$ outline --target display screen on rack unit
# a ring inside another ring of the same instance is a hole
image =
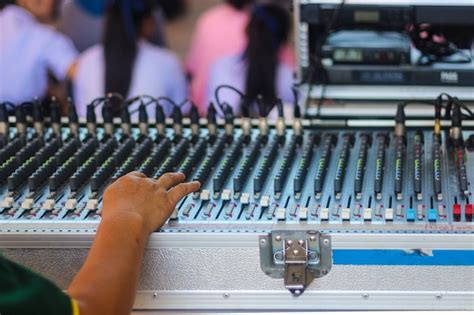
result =
[[[163,231],[246,231],[299,228],[337,231],[424,232],[456,233],[472,227],[473,213],[474,151],[474,131],[466,129],[462,132],[464,145],[451,145],[447,131],[435,136],[431,129],[409,129],[404,136],[395,136],[392,129],[339,129],[308,127],[298,129],[257,128],[245,129],[229,124],[225,128],[212,125],[189,128],[176,125],[165,128],[142,124],[141,128],[133,127],[129,135],[119,126],[93,129],[83,126],[74,132],[65,124],[58,134],[48,127],[41,136],[31,126],[22,131],[12,127],[2,139],[0,153],[0,224],[12,228],[21,223],[35,223],[40,230],[42,225],[72,228],[100,220],[101,199],[105,186],[131,170],[138,170],[155,179],[166,172],[175,171],[183,172],[189,180],[198,180],[203,184],[201,191],[182,200]]]

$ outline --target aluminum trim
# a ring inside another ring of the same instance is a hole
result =
[[[182,310],[212,309],[221,310],[278,310],[282,311],[309,310],[470,310],[474,309],[474,292],[461,292],[409,291],[307,291],[297,299],[285,291],[215,291],[195,292],[189,291],[138,291],[134,308],[138,310],[156,309],[165,310],[176,309],[177,305]]]
[[[332,240],[332,249],[411,249],[423,249],[428,250],[439,249],[462,250],[474,250],[474,235],[468,234],[369,234],[347,233],[330,233]],[[258,247],[258,237],[264,233],[153,233],[146,247],[151,249],[160,248],[254,248]],[[91,232],[57,233],[52,232],[37,233],[0,233],[0,248],[89,248],[92,243],[95,234]]]

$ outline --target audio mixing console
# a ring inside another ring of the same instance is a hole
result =
[[[167,125],[158,117],[157,123],[149,124],[143,112],[138,125],[110,123],[96,124],[94,116],[84,125],[79,124],[73,114],[69,123],[61,124],[56,118],[46,125],[37,118],[30,126],[18,112],[15,128],[3,122],[0,155],[0,229],[14,229],[17,224],[67,228],[95,225],[100,219],[102,193],[108,184],[130,171],[138,170],[155,179],[167,172],[178,171],[202,183],[201,190],[181,201],[162,231],[261,231],[279,229],[307,229],[311,227],[322,231],[343,232],[418,232],[461,233],[472,230],[473,214],[474,151],[472,145],[474,131],[465,128],[461,133],[464,143],[453,144],[447,129],[435,135],[431,128],[410,128],[403,130],[388,128],[352,128],[336,129],[314,126],[297,118],[292,128],[284,126],[281,120],[271,126],[263,119],[253,124],[246,118],[236,124],[228,118],[225,125],[216,125],[212,112],[206,125],[199,125],[195,115],[190,124],[183,125],[179,109],[175,108],[174,121]]]

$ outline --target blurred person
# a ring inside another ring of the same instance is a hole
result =
[[[114,0],[107,10],[106,23],[104,31],[103,42],[88,49],[80,55],[77,65],[77,70],[73,85],[73,89],[76,106],[79,117],[85,117],[88,104],[96,98],[108,93],[118,93],[128,98],[145,94],[155,96],[166,96],[178,102],[182,102],[187,96],[187,82],[179,61],[175,55],[168,50],[154,45],[145,40],[143,35],[152,16],[154,5],[153,0]],[[149,105],[148,112],[150,117],[154,117],[155,107]],[[169,106],[164,108],[168,116],[172,110]],[[115,107],[115,114],[119,115],[120,109]],[[97,108],[96,114],[101,117],[101,111]],[[129,109],[133,110],[139,105],[136,104]]]
[[[203,14],[198,21],[193,36],[190,50],[186,60],[186,69],[191,78],[190,94],[192,99],[198,106],[201,115],[205,115],[207,105],[206,100],[206,87],[208,84],[209,75],[212,65],[219,59],[225,56],[236,54],[243,51],[247,44],[246,27],[248,23],[254,0],[227,0],[223,3],[212,8]],[[288,44],[281,52],[280,59],[290,65],[294,65],[294,53]]]
[[[290,31],[290,17],[287,10],[277,4],[257,4],[253,9],[250,21],[246,29],[248,44],[243,52],[222,58],[212,66],[207,91],[206,101],[215,101],[215,91],[218,86],[224,84],[232,86],[243,92],[250,105],[254,105],[258,96],[262,97],[263,104],[269,107],[275,105],[279,97],[285,103],[290,103],[293,99],[292,87],[294,82],[294,72],[292,68],[279,60],[280,53],[288,40]],[[240,96],[236,93],[228,89],[222,89],[219,93],[220,101],[228,103],[236,115],[241,115],[243,109],[239,108]],[[251,113],[255,115],[258,111],[255,106],[251,106]]]
[[[0,256],[0,314],[8,315],[125,315],[131,312],[134,302],[140,269],[150,234],[159,229],[175,209],[176,205],[184,196],[199,189],[199,182],[183,183],[185,176],[180,173],[167,173],[155,181],[138,172],[133,172],[122,177],[109,186],[104,193],[101,220],[91,248],[85,261],[65,292],[48,280],[19,265]]]
[[[104,16],[107,5],[112,0],[67,0],[62,4],[60,18],[58,24],[58,30],[71,38],[74,43],[76,48],[81,52],[92,46],[101,42],[104,26]],[[147,23],[149,24],[146,30],[144,30],[144,37],[153,43],[159,46],[165,46],[164,21],[163,13],[160,6],[155,6],[153,12],[153,19],[149,19]],[[157,0],[155,2],[160,2]]]
[[[190,92],[191,98],[197,105],[201,115],[204,116],[206,107],[204,102],[206,85],[209,75],[209,71],[212,64],[221,57],[239,52],[244,48],[246,43],[245,30],[249,17],[249,11],[254,0],[226,0],[221,4],[217,5],[206,12],[198,19],[192,39],[191,46],[185,62],[187,71],[191,77]]]
[[[52,74],[56,80],[62,81],[74,73],[74,63],[77,53],[71,40],[44,23],[50,23],[54,16],[56,4],[56,0],[18,0],[13,2],[9,1],[1,1],[3,8],[0,13],[0,101],[9,101],[16,104],[45,96],[48,84],[48,73]],[[4,6],[5,2],[14,3]]]
[[[100,42],[103,31],[103,14],[105,10],[105,4],[106,0],[96,0],[92,1],[86,0],[67,0],[62,4],[60,18],[58,24],[58,30],[71,38],[76,48],[80,52]]]

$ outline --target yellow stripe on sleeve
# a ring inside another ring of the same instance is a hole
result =
[[[80,315],[79,308],[77,302],[76,300],[75,302],[75,300],[71,298],[71,305],[72,311],[72,315]]]

